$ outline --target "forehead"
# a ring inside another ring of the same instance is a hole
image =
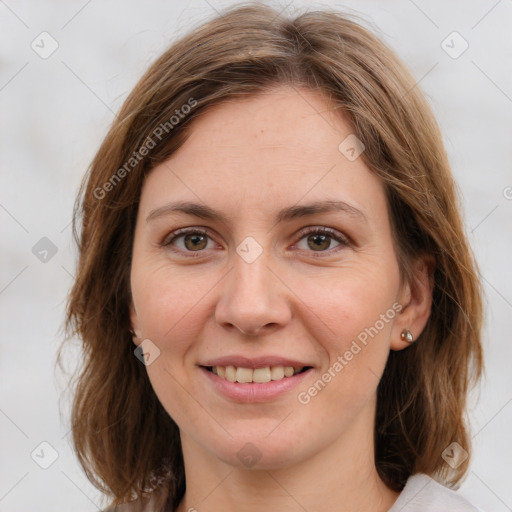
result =
[[[327,199],[341,199],[371,211],[385,203],[383,184],[367,167],[361,157],[350,161],[340,149],[340,145],[352,134],[352,128],[347,118],[328,97],[317,91],[289,86],[281,86],[267,92],[246,98],[229,100],[208,109],[193,122],[188,140],[168,160],[151,171],[144,186],[141,207],[150,199],[151,206],[176,198],[209,204],[217,209],[226,209],[242,213],[245,209],[260,210],[284,203],[289,204]]]
[[[319,159],[327,164],[334,163],[333,155],[337,155],[340,136],[344,138],[352,132],[348,119],[340,109],[326,96],[319,91],[283,85],[257,95],[241,98],[229,99],[206,110],[194,123],[188,145],[197,154],[211,154],[213,147],[219,157],[227,155],[231,158],[235,156],[257,154],[264,158],[279,158],[281,154],[293,161],[307,155],[312,158]]]

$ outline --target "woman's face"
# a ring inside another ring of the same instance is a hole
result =
[[[399,311],[411,297],[407,286],[401,287],[383,185],[357,155],[361,149],[340,112],[332,112],[325,98],[314,91],[283,86],[263,95],[219,104],[196,120],[189,139],[169,160],[153,169],[145,181],[138,212],[131,273],[133,301],[132,323],[148,356],[147,372],[159,400],[180,428],[184,448],[198,450],[206,457],[240,467],[276,468],[303,461],[341,442],[357,451],[357,443],[372,444],[376,390],[391,348],[400,349],[406,345],[399,338],[407,315]]]

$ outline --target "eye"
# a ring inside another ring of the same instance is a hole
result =
[[[297,245],[300,250],[305,250],[311,252],[331,252],[332,247],[331,246],[333,239],[339,244],[334,249],[339,249],[340,245],[342,247],[349,245],[349,241],[347,237],[333,229],[324,227],[309,227],[303,232],[299,242],[305,239],[306,247],[299,247],[300,243]]]
[[[343,234],[331,228],[329,227],[308,227],[302,231],[299,241],[294,247],[307,252],[326,253],[336,252],[346,246],[350,245],[350,240]],[[190,253],[200,253],[213,248],[212,246],[207,246],[209,241],[213,242],[212,238],[206,229],[194,227],[196,228],[184,228],[173,232],[166,236],[160,245],[178,253],[188,253],[189,256],[195,256]],[[338,244],[335,248],[331,247],[333,239]],[[300,247],[302,240],[305,240],[305,247]]]
[[[202,252],[203,250],[212,247],[208,247],[208,241],[211,238],[206,230],[198,228],[191,229],[181,229],[174,232],[169,235],[162,241],[161,245],[169,248],[178,252]]]

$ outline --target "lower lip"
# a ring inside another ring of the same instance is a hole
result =
[[[238,402],[246,403],[263,402],[272,400],[291,390],[307,378],[313,370],[312,368],[291,377],[286,377],[277,381],[270,381],[266,383],[243,383],[231,382],[222,378],[203,367],[199,367],[202,372],[220,393],[229,398]]]

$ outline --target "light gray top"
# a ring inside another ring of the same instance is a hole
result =
[[[417,474],[410,477],[407,481],[406,485],[393,505],[387,512],[483,512],[471,504],[458,493],[440,484],[426,474]],[[150,500],[136,501],[122,505],[110,507],[103,512],[156,512],[161,510],[161,506],[156,505],[153,495]]]
[[[408,479],[406,485],[393,505],[388,512],[481,512],[477,507],[470,504],[468,501],[455,491],[443,486],[426,474],[415,474]]]

